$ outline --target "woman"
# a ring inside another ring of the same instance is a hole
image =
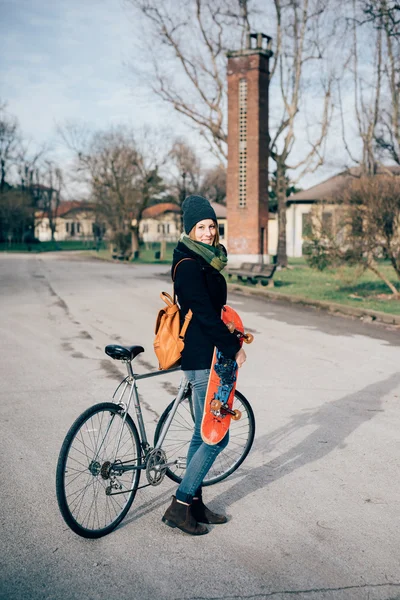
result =
[[[246,355],[237,338],[231,334],[221,319],[221,310],[227,299],[227,288],[225,280],[220,272],[227,263],[226,249],[219,244],[219,239],[216,215],[208,200],[200,196],[189,196],[182,204],[184,232],[174,252],[172,271],[176,293],[183,317],[191,308],[193,315],[186,333],[181,365],[186,377],[191,384],[195,417],[195,427],[188,453],[186,473],[162,520],[171,527],[177,527],[186,533],[193,535],[201,535],[209,532],[205,524],[221,524],[227,522],[226,516],[214,513],[205,506],[202,499],[201,484],[217,456],[226,446],[229,439],[228,433],[218,445],[208,445],[202,441],[200,430],[211,363],[215,345],[226,357],[235,359],[239,367],[246,361]]]

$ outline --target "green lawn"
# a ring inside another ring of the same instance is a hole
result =
[[[140,249],[139,253],[139,257],[130,261],[135,264],[155,263],[156,264],[171,264],[172,261],[173,251],[176,246],[176,243],[167,243],[165,255],[162,260],[160,258],[156,258],[156,253],[160,253],[160,243],[152,243],[150,244],[143,244]],[[111,250],[109,248],[98,251],[100,252],[90,251],[90,256],[96,256],[101,259],[106,260],[112,260],[112,255]]]
[[[366,272],[359,277],[356,268],[348,268],[332,269],[321,272],[310,268],[304,258],[289,259],[289,268],[281,271],[276,271],[274,275],[274,287],[267,290],[272,293],[276,292],[292,296],[296,296],[310,299],[337,303],[355,307],[360,307],[392,314],[400,315],[400,301],[391,299],[390,289],[372,273]],[[138,259],[131,261],[135,264],[148,263],[171,264],[173,251],[175,243],[167,244],[166,256],[162,261],[155,258],[155,254],[159,249],[159,244],[152,244],[147,247],[142,246]],[[393,270],[388,264],[381,265],[383,271],[400,291],[400,283],[397,279]],[[91,256],[95,255],[103,259],[111,259],[111,254],[109,250],[102,250],[98,252],[90,252]],[[234,276],[230,282],[255,287],[251,284],[238,282]]]
[[[390,299],[391,294],[390,289],[372,273],[366,272],[359,277],[356,268],[348,268],[332,269],[321,272],[310,268],[303,259],[296,259],[290,262],[290,268],[274,272],[274,288],[268,288],[268,291],[318,300],[332,302],[384,312],[392,314],[400,315],[400,300]],[[382,270],[400,292],[400,284],[393,270],[388,264],[381,265]],[[244,284],[252,287],[252,284]]]
[[[289,268],[281,271],[276,271],[274,275],[274,287],[267,290],[272,293],[277,292],[290,296],[296,296],[316,300],[332,302],[379,311],[392,314],[400,315],[400,300],[392,300],[389,288],[372,273],[366,272],[359,277],[356,268],[329,269],[322,272],[310,268],[307,264],[305,258],[289,259]],[[104,245],[99,251],[94,250],[93,242],[76,242],[44,242],[31,246],[31,252],[41,252],[61,250],[84,250],[90,255],[105,260],[112,260],[110,249]],[[130,261],[134,264],[152,263],[159,264],[171,264],[175,243],[168,243],[163,261],[156,257],[156,253],[160,251],[160,244],[154,243],[141,246],[138,258]],[[393,270],[387,262],[380,265],[382,270],[400,292],[400,284]],[[26,244],[14,245],[10,248],[5,244],[0,244],[0,251],[25,252],[29,251]],[[234,276],[231,281],[236,283]],[[252,284],[244,284],[236,282],[253,287]]]
[[[95,242],[91,241],[85,241],[75,240],[77,241],[41,242],[33,244],[19,243],[12,244],[4,243],[0,243],[0,252],[24,252],[37,253],[53,251],[66,251],[89,250],[95,249]],[[101,243],[102,248],[106,247],[105,243]]]

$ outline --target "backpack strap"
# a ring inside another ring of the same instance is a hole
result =
[[[183,340],[192,317],[193,312],[189,309],[185,317],[179,336],[179,338]],[[196,260],[194,259],[189,258],[185,258],[178,261],[178,262],[175,266],[172,277],[173,282],[174,282],[177,268],[180,263],[186,260]],[[174,295],[174,303],[176,303],[176,299],[175,288],[173,285],[174,289],[173,293]]]
[[[185,258],[183,259],[182,259],[175,265],[172,276],[173,286],[173,295],[174,303],[176,303],[177,299],[176,300],[176,295],[175,291],[174,282],[177,268],[181,262],[188,260],[192,260],[194,261],[196,259],[189,258]]]
[[[173,282],[174,282],[176,273],[176,270],[179,264],[186,260],[192,260],[194,261],[196,259],[188,258],[183,258],[175,265],[172,277]]]
[[[185,336],[186,332],[192,317],[192,311],[189,309],[185,317],[184,322],[181,329],[179,336],[179,338],[183,340]]]

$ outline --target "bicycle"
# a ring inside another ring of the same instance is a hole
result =
[[[153,448],[148,442],[137,386],[139,380],[179,371],[181,367],[141,374],[133,373],[132,362],[137,355],[145,350],[140,346],[107,345],[105,353],[113,359],[122,361],[127,367],[127,375],[116,388],[111,401],[97,404],[84,411],[75,421],[66,435],[59,454],[56,475],[56,489],[58,505],[65,522],[78,535],[88,538],[99,538],[113,531],[121,522],[131,507],[137,491],[143,487],[160,485],[165,476],[180,484],[186,468],[187,449],[193,432],[194,418],[190,384],[182,377],[176,398],[165,409],[159,420],[155,431]],[[236,389],[233,409],[239,409],[242,415],[240,420],[232,422],[230,429],[230,440],[227,446],[219,455],[202,485],[212,485],[225,479],[240,466],[250,451],[254,439],[255,423],[253,411],[247,399]],[[133,398],[138,428],[128,412]],[[146,472],[147,484],[139,487],[141,471]]]

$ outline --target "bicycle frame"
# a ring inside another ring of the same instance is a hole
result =
[[[128,375],[121,382],[118,386],[113,395],[113,400],[123,384],[123,388],[116,403],[123,409],[123,420],[121,426],[121,430],[115,446],[115,454],[112,463],[115,464],[123,429],[128,412],[133,398],[133,404],[135,411],[138,426],[141,445],[145,457],[151,448],[148,442],[138,391],[136,383],[139,380],[179,371],[181,367],[176,367],[166,370],[142,374],[137,374],[133,372],[132,363],[128,360],[123,360],[127,367]],[[164,425],[154,450],[161,448],[171,423],[174,417],[180,402],[187,395],[190,385],[183,375],[182,376],[177,395],[167,420]],[[128,471],[147,468],[145,462],[137,465],[122,464],[118,465],[118,470],[123,471]],[[129,386],[131,387],[128,398],[126,405],[123,400]],[[176,460],[170,463],[166,463],[162,466],[167,467],[178,464],[179,460]]]

